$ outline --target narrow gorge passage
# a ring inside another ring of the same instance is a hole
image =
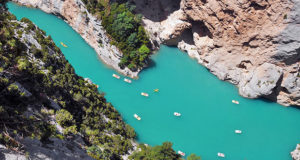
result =
[[[113,79],[112,74],[116,72],[109,68],[99,60],[94,50],[69,26],[65,22],[58,18],[35,9],[17,6],[13,3],[9,3],[9,11],[16,15],[18,19],[22,17],[27,17],[50,35],[69,61],[74,67],[77,74],[87,77],[100,86],[100,90],[105,92],[107,100],[113,104],[122,115],[126,122],[134,127],[138,135],[138,141],[152,145],[160,144],[165,141],[173,142],[175,150],[181,150],[188,154],[195,153],[204,159],[217,159],[217,152],[224,152],[227,160],[238,159],[244,159],[251,160],[264,159],[281,160],[290,159],[290,152],[294,149],[300,138],[300,128],[298,124],[300,120],[300,110],[290,107],[284,107],[272,102],[261,100],[251,100],[240,97],[235,86],[220,80],[184,53],[173,47],[162,46],[159,52],[152,57],[156,65],[141,72],[139,80],[133,80],[131,85],[121,80]],[[243,135],[234,134],[234,129],[242,129]],[[139,122],[132,116],[136,113],[143,119]],[[149,93],[149,98],[140,96],[141,91]],[[177,117],[173,116],[173,112],[180,112],[183,116]],[[240,105],[232,104],[232,99],[238,100]],[[68,48],[61,47],[60,42],[67,44]],[[156,88],[160,88],[158,94],[152,91]]]

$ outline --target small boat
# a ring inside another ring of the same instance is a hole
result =
[[[112,76],[115,78],[120,79],[120,76],[119,75],[113,74]]]
[[[235,130],[236,135],[237,134],[241,134],[243,132],[240,130]]]
[[[159,89],[154,89],[154,92],[159,92]]]
[[[185,153],[179,150],[178,153],[179,154],[182,156],[185,156]]]
[[[223,153],[218,152],[218,154],[217,152],[218,157],[225,157],[225,154]]]
[[[181,114],[177,112],[174,112],[174,116],[179,116],[177,117],[181,116]]]
[[[134,118],[138,119],[136,120],[141,120],[141,116],[140,118],[137,114],[134,114]]]
[[[69,47],[67,45],[62,42],[60,42],[63,47]]]
[[[150,95],[147,93],[142,92],[141,95],[147,97]]]
[[[232,99],[232,103],[239,104],[239,101],[233,100]]]
[[[99,88],[99,85],[96,85],[97,88]]]
[[[128,83],[132,83],[132,81],[130,79],[124,78],[124,81]]]

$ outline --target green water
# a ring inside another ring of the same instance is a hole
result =
[[[106,97],[117,109],[122,115],[125,121],[134,127],[138,135],[138,141],[153,145],[160,144],[165,141],[173,142],[175,150],[181,150],[188,154],[195,153],[201,156],[203,160],[225,159],[230,160],[290,160],[290,153],[300,141],[300,109],[283,107],[277,104],[261,100],[253,100],[245,99],[239,96],[237,90],[233,85],[219,80],[204,68],[178,49],[162,46],[159,52],[152,57],[155,65],[141,73],[139,80],[133,80],[132,85],[120,80],[112,78],[113,70],[105,66],[98,58],[94,50],[70,27],[62,20],[52,15],[47,14],[39,10],[21,7],[9,2],[9,11],[16,15],[18,19],[26,16],[50,35],[76,70],[76,73],[84,77],[89,77],[92,81],[100,86],[100,90],[106,93]],[[226,154],[226,158],[217,158],[217,152],[222,152]],[[143,119],[138,121],[132,117],[135,112]],[[241,129],[244,134],[238,135],[234,133],[234,129]],[[150,94],[148,98],[140,96],[140,92],[146,92]],[[177,118],[172,115],[176,111],[183,115]],[[64,49],[59,42],[65,42],[69,47]],[[232,99],[238,100],[240,105],[231,104]],[[152,91],[156,88],[160,88],[159,94]]]

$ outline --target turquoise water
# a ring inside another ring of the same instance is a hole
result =
[[[76,70],[76,73],[84,77],[89,77],[92,81],[100,86],[100,90],[106,93],[106,98],[118,109],[125,121],[134,127],[138,135],[138,141],[153,145],[160,144],[165,141],[173,142],[175,150],[181,150],[188,154],[195,153],[201,156],[203,160],[225,159],[230,160],[290,160],[290,153],[300,141],[300,110],[294,108],[281,106],[277,104],[261,100],[251,100],[240,97],[235,86],[219,80],[203,67],[176,48],[162,46],[158,54],[151,56],[156,65],[142,72],[139,79],[130,84],[126,83],[122,80],[115,79],[111,77],[115,71],[105,66],[98,58],[94,50],[70,27],[62,20],[52,15],[47,14],[39,10],[21,7],[9,2],[9,11],[16,15],[18,19],[26,16],[50,35]],[[217,158],[217,152],[224,152],[227,158]],[[143,119],[138,121],[132,117],[135,112]],[[234,133],[234,129],[241,129],[244,134],[238,135]],[[148,98],[140,96],[140,92],[146,92],[150,94]],[[176,111],[183,115],[177,118],[172,115]],[[231,104],[232,99],[238,100],[240,105]],[[67,44],[68,48],[61,47],[60,42]],[[152,91],[156,88],[161,89],[157,94]]]

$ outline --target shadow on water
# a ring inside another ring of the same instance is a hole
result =
[[[275,102],[270,100],[266,98],[259,98],[256,100],[260,100],[266,103],[273,104],[277,104]]]
[[[293,108],[294,108],[298,110],[300,110],[300,106],[292,105],[291,106],[287,106]]]
[[[156,67],[156,62],[154,60],[150,59],[149,58],[148,66],[143,69],[140,73],[146,72],[148,70]],[[153,53],[156,54],[158,53]],[[152,56],[154,56],[153,54]]]

